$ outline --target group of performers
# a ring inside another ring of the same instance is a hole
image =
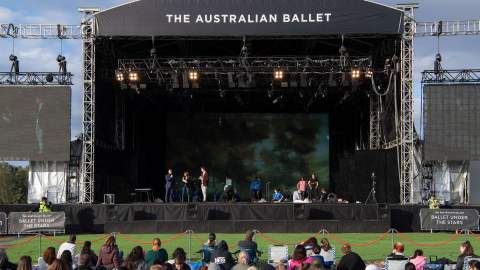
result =
[[[200,175],[196,178],[191,177],[189,172],[187,171],[184,172],[181,178],[182,187],[180,193],[180,202],[190,202],[194,200],[203,202],[207,201],[208,175],[208,173],[203,165],[200,169]],[[168,171],[165,177],[165,195],[164,202],[171,202],[175,201],[176,194],[178,194],[178,188],[173,171],[172,169],[168,169]]]
[[[188,171],[182,172],[181,181],[177,181],[172,169],[168,169],[165,179],[165,193],[164,202],[206,202],[209,181],[207,169],[203,165],[200,169],[198,177],[192,177]],[[319,188],[319,182],[315,173],[312,174],[308,181],[302,176],[297,183],[296,188],[291,197],[277,188],[275,188],[271,201],[275,203],[288,201],[299,202],[313,201],[330,202],[336,202],[336,196],[332,193],[327,193],[326,188]],[[264,198],[263,189],[264,185],[260,176],[255,176],[250,182],[249,188],[251,196],[251,202],[264,202],[268,201]],[[240,200],[240,196],[234,187],[232,179],[227,174],[222,195],[218,197],[221,201],[228,202],[235,202]],[[214,201],[217,201],[217,197],[216,190],[214,196]]]

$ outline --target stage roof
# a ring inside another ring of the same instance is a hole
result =
[[[402,11],[376,3],[360,0],[138,0],[97,13],[97,36],[118,37],[184,36],[196,37],[211,36],[301,36],[341,34],[380,34],[389,35],[402,33]]]

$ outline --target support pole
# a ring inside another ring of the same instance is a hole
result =
[[[39,257],[43,256],[42,255],[42,234],[40,231],[37,235],[39,239]]]
[[[187,232],[189,236],[189,240],[188,255],[188,259],[190,263],[192,260],[192,236],[193,230],[188,230]]]

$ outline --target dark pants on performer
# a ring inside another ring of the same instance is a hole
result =
[[[191,199],[190,194],[190,190],[189,186],[185,185],[184,185],[182,189],[181,198],[181,200],[182,203],[185,201],[184,198],[186,192],[186,201],[189,202],[190,202]]]
[[[251,190],[252,197],[252,201],[257,201],[261,199],[262,199],[262,191],[260,190]]]
[[[175,187],[171,184],[167,184],[165,187],[165,202],[173,202],[174,188]]]

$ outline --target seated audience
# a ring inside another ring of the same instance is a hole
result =
[[[413,263],[409,262],[408,261],[405,265],[404,269],[407,270],[416,270],[415,265]]]
[[[151,250],[148,251],[145,256],[145,260],[148,268],[149,268],[153,265],[155,261],[160,262],[161,266],[162,265],[167,261],[168,261],[168,255],[167,251],[163,248],[161,246],[161,240],[158,238],[154,238],[152,242],[152,246]]]
[[[77,269],[76,267],[75,270],[93,270],[94,265],[91,265],[91,261],[92,261],[89,254],[87,253],[81,253],[79,257]]]
[[[403,243],[397,242],[396,242],[393,247],[392,253],[386,258],[390,260],[401,259],[399,260],[404,259],[407,257],[404,255],[404,251],[405,247]]]
[[[215,233],[211,232],[208,237],[208,241],[202,245],[201,249],[196,253],[200,253],[202,258],[202,262],[203,262],[206,264],[210,263],[211,255],[213,252],[215,248],[216,244],[216,237]]]
[[[311,254],[308,256],[312,259],[312,263],[313,261],[317,261],[321,263],[322,267],[325,265],[323,256],[320,254],[321,250],[320,246],[316,245],[314,245],[311,249]]]
[[[241,251],[238,255],[238,263],[231,269],[234,270],[247,270],[249,267],[250,262],[249,259],[248,255],[245,251]]]
[[[17,267],[18,266],[10,262],[6,253],[5,249],[0,249],[0,270],[16,270]]]
[[[42,257],[38,258],[38,270],[47,270],[47,269],[53,262],[56,258],[56,251],[54,247],[48,247],[44,252]]]
[[[85,241],[84,245],[81,250],[80,255],[85,254],[87,254],[89,259],[88,263],[87,261],[87,266],[92,267],[96,266],[97,260],[98,260],[98,256],[95,253],[91,248],[91,242],[89,241]]]
[[[465,257],[478,257],[474,254],[474,250],[473,247],[470,242],[471,241],[466,241],[462,243],[459,248],[460,254],[457,258],[456,265],[456,270],[463,270],[464,263]]]
[[[351,250],[351,246],[347,243],[342,246],[342,251],[344,255],[342,257],[336,269],[339,270],[365,270],[366,266],[364,262],[360,256],[356,253]]]
[[[322,238],[320,241],[320,255],[323,257],[324,263],[325,268],[330,269],[335,262],[335,255],[336,257],[335,251],[331,245],[330,244],[328,239],[326,238]]]
[[[257,260],[257,255],[259,256],[262,254],[258,251],[258,247],[257,242],[253,241],[254,233],[252,230],[248,230],[245,236],[245,240],[241,241],[238,242],[238,249],[241,251],[246,251],[250,258],[251,262],[255,263]]]
[[[116,244],[116,240],[115,240],[114,236],[109,236],[106,240],[104,244],[101,248],[99,254],[99,256],[96,267],[98,268],[101,267],[105,268],[106,270],[110,270],[114,268],[117,269],[120,267],[120,259],[119,250]]]
[[[426,257],[423,256],[423,251],[419,249],[417,249],[416,251],[415,249],[414,255],[410,258],[410,262],[414,264],[416,270],[424,270],[424,266],[426,262]]]
[[[298,190],[297,190],[293,192],[293,195],[292,199],[293,203],[304,203],[304,201],[301,195],[301,192]]]
[[[173,252],[172,257],[174,260],[173,269],[176,270],[190,270],[190,266],[186,263],[186,254],[183,248],[178,248]]]
[[[301,245],[297,245],[292,255],[292,257],[290,261],[289,262],[288,270],[293,270],[302,269],[302,265],[306,264],[310,264],[313,260],[311,258],[307,257],[305,246]]]
[[[64,250],[61,255],[60,258],[60,260],[64,263],[66,268],[70,270],[72,270],[74,268],[73,263],[73,259],[71,254],[69,250]]]
[[[17,268],[17,270],[32,270],[32,258],[29,256],[22,256],[19,261]]]
[[[469,260],[468,266],[468,270],[480,270],[480,262],[475,260],[471,260],[470,262]]]
[[[72,258],[75,257],[76,253],[75,254],[76,242],[76,235],[70,235],[68,241],[63,243],[59,246],[57,255],[57,259],[60,259],[60,257],[66,249],[67,250],[70,252]]]
[[[283,195],[282,194],[279,189],[274,189],[274,192],[272,196],[272,202],[274,203],[278,203],[283,201],[284,199]]]
[[[59,259],[54,259],[52,263],[48,266],[47,270],[67,270],[69,269],[68,266]]]
[[[232,268],[234,264],[234,260],[231,254],[228,249],[228,246],[226,242],[222,240],[218,243],[213,252],[211,256],[211,260],[209,260],[219,266],[223,270],[229,270]]]
[[[135,246],[130,253],[126,258],[123,264],[128,270],[144,270],[148,267],[145,261],[143,248],[140,246]]]

